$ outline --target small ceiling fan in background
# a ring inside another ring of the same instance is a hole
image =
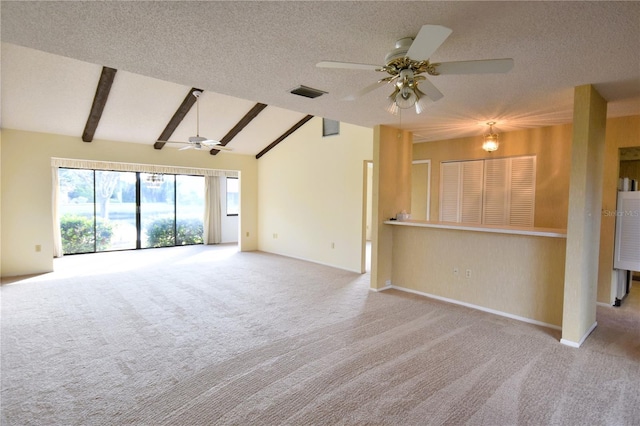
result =
[[[371,70],[385,72],[390,75],[366,87],[354,95],[346,98],[352,100],[364,95],[386,83],[394,85],[393,93],[389,96],[387,110],[393,114],[397,114],[399,108],[410,108],[415,106],[416,113],[420,114],[425,109],[428,99],[435,102],[444,96],[434,84],[430,82],[424,74],[431,76],[465,74],[506,73],[512,69],[514,63],[512,58],[434,63],[429,62],[429,58],[440,46],[453,31],[449,28],[437,25],[423,25],[415,38],[408,37],[398,40],[395,44],[395,48],[385,56],[385,65],[375,65],[345,62],[325,61],[317,63],[316,67],[329,68]]]
[[[199,99],[202,94],[202,92],[198,90],[194,90],[192,94],[196,99],[196,107],[197,111],[196,120],[196,136],[192,136],[188,138],[188,141],[157,141],[160,142],[187,145],[178,150],[186,150],[190,149],[203,150],[209,150],[214,149],[222,151],[231,151],[234,149],[221,145],[220,141],[207,138],[199,135]]]

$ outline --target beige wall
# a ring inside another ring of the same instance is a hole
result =
[[[411,181],[411,209],[410,211],[412,220],[427,220],[428,192],[427,185],[429,181],[429,177],[430,165],[427,163],[414,163],[412,166]]]
[[[567,228],[570,161],[571,157],[572,124],[500,133],[500,149],[491,155],[481,150],[481,136],[415,144],[413,148],[413,160],[432,159],[431,190],[431,220],[437,220],[439,215],[439,206],[438,202],[440,169],[440,161],[490,158],[498,156],[508,156],[537,154],[537,179],[535,227]],[[607,119],[605,142],[602,205],[603,210],[614,211],[616,207],[617,187],[619,172],[619,148],[640,146],[640,115]],[[605,214],[601,219],[600,248],[597,302],[612,304],[616,298],[612,295],[613,243],[615,224],[615,216]]]
[[[500,133],[500,145],[498,151],[489,154],[482,149],[482,136],[455,139],[414,144],[413,153],[413,160],[422,160],[431,159],[431,220],[437,221],[439,216],[440,165],[441,161],[482,159],[529,155],[536,155],[537,168],[536,177],[536,197],[534,226],[539,227],[565,229],[567,225],[570,156],[572,132],[572,125],[564,125]]]
[[[2,129],[1,186],[1,218],[2,276],[10,276],[50,272],[53,267],[53,252],[51,190],[51,157],[149,164],[232,170],[239,170],[241,174],[241,211],[240,226],[242,238],[239,243],[242,250],[257,250],[257,160],[252,156],[221,154],[214,156],[198,151],[179,151],[172,149],[154,150],[152,145],[112,142],[96,140],[88,144],[75,137]],[[34,245],[42,245],[42,252],[36,252]]]
[[[372,255],[371,288],[376,289],[381,289],[391,284],[393,241],[392,229],[383,223],[404,210],[408,212],[411,206],[411,174],[412,134],[387,126],[375,126],[374,134],[373,160],[374,164],[373,177],[373,206]]]
[[[322,118],[314,118],[259,160],[258,206],[259,214],[259,249],[265,251],[312,261],[362,273],[362,252],[363,230],[367,228],[363,221],[364,180],[363,173],[364,161],[372,159],[373,133],[372,129],[341,123],[339,135],[322,138]]]
[[[565,238],[514,235],[469,231],[385,225],[393,230],[393,262],[392,285],[407,289],[453,300],[560,327],[562,322],[564,265],[565,261]],[[471,271],[470,277],[466,278],[466,269]],[[458,275],[454,274],[454,268],[458,268]]]
[[[566,259],[565,267],[563,325],[561,343],[579,347],[596,325],[596,311],[601,214],[607,103],[592,85],[585,85],[574,88],[573,136],[571,158],[571,170],[566,251],[570,254]]]

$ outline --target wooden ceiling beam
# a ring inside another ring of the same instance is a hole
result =
[[[82,140],[85,142],[92,142],[96,130],[99,123],[111,89],[117,70],[115,69],[103,66],[91,109],[82,136]]]
[[[220,141],[220,146],[225,146],[238,134],[268,105],[260,103],[256,103],[252,108]],[[210,155],[216,155],[221,151],[214,148],[210,150]]]
[[[194,91],[198,91],[202,92],[202,90],[194,87],[189,90],[189,91],[184,99],[157,140],[154,144],[154,149],[162,149],[173,133],[195,103],[197,99],[193,94]]]
[[[256,155],[256,159],[258,159],[264,155],[289,136],[311,119],[315,116],[312,115],[307,115],[284,133],[260,152]]]

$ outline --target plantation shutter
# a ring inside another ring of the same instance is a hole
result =
[[[475,224],[506,225],[532,227],[534,223],[536,164],[536,156],[516,157],[484,160],[460,161],[441,163],[440,202],[440,220],[443,221]]]
[[[508,216],[509,194],[507,182],[509,174],[509,162],[507,158],[486,160],[485,161],[484,192],[483,223],[491,225],[503,225],[508,224]]]
[[[460,189],[461,181],[460,177],[461,171],[461,162],[449,162],[447,163],[441,163],[440,196],[440,221],[451,222],[460,222]]]
[[[509,225],[518,226],[533,226],[534,222],[535,192],[536,166],[536,156],[527,156],[525,157],[517,157],[511,158],[510,194],[509,213]]]
[[[466,161],[461,164],[462,166],[461,204],[461,222],[465,223],[482,224],[483,191],[483,161]]]

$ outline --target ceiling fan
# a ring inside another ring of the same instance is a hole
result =
[[[188,141],[157,141],[160,142],[180,144],[187,145],[178,150],[186,150],[190,149],[203,150],[210,150],[212,149],[224,151],[232,151],[233,149],[222,145],[220,141],[215,140],[200,136],[199,133],[199,98],[202,94],[202,91],[195,90],[191,93],[196,99],[196,106],[197,110],[196,121],[196,136],[192,136],[188,138]]]
[[[327,68],[370,70],[385,72],[390,75],[362,89],[354,95],[347,97],[348,100],[353,100],[379,87],[384,83],[394,84],[394,91],[388,98],[387,110],[392,114],[396,114],[399,108],[405,109],[415,106],[416,113],[420,114],[424,110],[428,100],[436,101],[444,96],[434,84],[430,82],[424,74],[431,76],[465,74],[505,73],[511,70],[513,66],[513,59],[509,58],[500,59],[478,60],[436,63],[430,63],[429,58],[440,46],[453,31],[449,28],[437,25],[423,25],[415,38],[408,37],[398,40],[395,44],[395,48],[388,53],[385,58],[385,65],[375,65],[345,62],[325,61],[317,63],[316,67]],[[423,91],[418,89],[418,83]]]

